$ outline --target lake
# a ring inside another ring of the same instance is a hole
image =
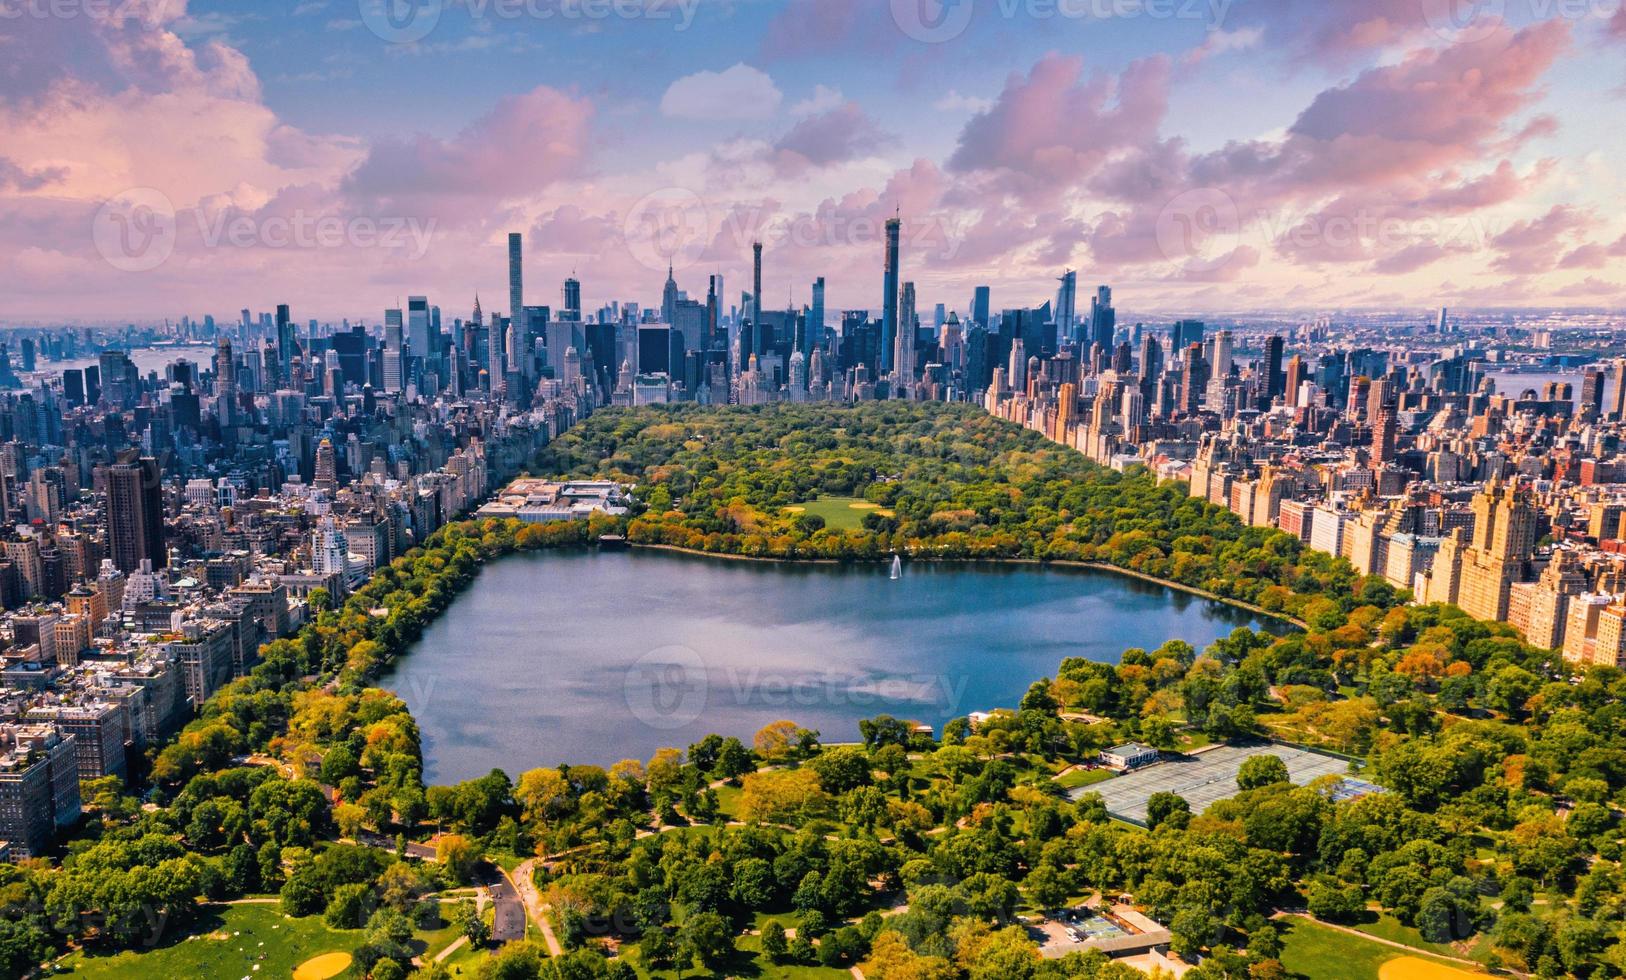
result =
[[[566,763],[607,765],[624,758],[648,759],[660,746],[686,747],[711,731],[749,741],[761,726],[783,718],[820,731],[827,742],[856,740],[858,720],[885,713],[934,725],[979,710],[1015,706],[1033,680],[1054,675],[1062,658],[1076,656],[1115,663],[1127,647],[1153,648],[1174,637],[1201,647],[1241,626],[1259,625],[1253,614],[1187,593],[1104,571],[1024,565],[906,564],[902,579],[889,580],[887,567],[762,563],[636,550],[517,554],[492,563],[431,627],[383,684],[404,698],[422,730],[427,782],[454,783],[501,767],[512,776],[530,768]]]

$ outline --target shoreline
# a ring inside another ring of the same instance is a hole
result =
[[[1010,565],[1093,569],[1113,573],[1186,593],[1285,623],[1303,631],[1310,630],[1306,623],[1284,613],[1267,610],[1253,603],[1226,597],[1199,588],[1108,563],[1058,559],[1008,558],[943,558],[921,557],[911,558],[911,562],[938,564],[1006,564]],[[629,542],[628,550],[651,550],[698,557],[762,563],[831,566],[846,564],[873,564],[873,562],[843,562],[833,559],[780,558],[705,551],[666,544]]]

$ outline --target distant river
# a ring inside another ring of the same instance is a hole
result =
[[[1259,625],[1250,613],[1179,591],[1102,571],[1019,565],[906,565],[902,579],[889,581],[887,568],[752,562],[645,551],[520,554],[494,562],[426,633],[385,684],[406,699],[422,731],[427,781],[452,783],[501,768],[513,776],[530,767],[571,763],[607,765],[624,758],[648,759],[659,746],[686,747],[710,731],[749,739],[763,725],[782,718],[819,730],[826,741],[855,740],[858,720],[884,713],[940,726],[973,711],[1015,706],[1033,680],[1053,675],[1068,655],[1115,663],[1127,647],[1153,648],[1176,637],[1201,647],[1241,625]]]

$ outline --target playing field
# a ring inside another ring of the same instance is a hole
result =
[[[1101,795],[1111,816],[1140,825],[1145,825],[1147,800],[1157,792],[1172,792],[1186,800],[1193,813],[1200,813],[1213,803],[1237,794],[1236,776],[1245,760],[1256,755],[1273,755],[1283,760],[1293,783],[1301,785],[1321,776],[1346,773],[1349,765],[1341,760],[1276,743],[1263,743],[1249,746],[1223,746],[1192,756],[1179,757],[1099,783],[1073,790],[1074,798],[1094,791]]]
[[[844,497],[821,497],[816,500],[804,502],[785,509],[787,513],[816,515],[824,519],[826,527],[835,530],[852,530],[860,528],[864,515],[873,512],[886,516],[892,516],[893,512],[873,503],[856,498]]]

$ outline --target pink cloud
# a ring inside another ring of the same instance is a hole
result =
[[[390,200],[424,207],[437,215],[457,206],[460,198],[478,209],[492,202],[537,192],[555,182],[578,173],[586,156],[592,104],[544,85],[524,94],[504,98],[489,113],[470,124],[455,139],[445,140],[422,133],[406,140],[386,139],[374,144],[366,159],[345,180],[345,191],[364,198]]]
[[[1050,198],[1094,174],[1114,151],[1146,145],[1154,140],[1167,108],[1170,67],[1168,59],[1160,56],[1133,62],[1118,78],[1100,74],[1084,79],[1082,57],[1050,54],[1035,64],[1026,77],[1011,75],[993,108],[974,116],[965,126],[948,166],[952,172],[992,174],[1003,188],[1025,197]]]
[[[781,173],[795,175],[808,169],[829,166],[874,154],[890,142],[891,138],[878,127],[856,103],[850,101],[832,109],[803,119],[774,143],[772,149],[776,166]]]

